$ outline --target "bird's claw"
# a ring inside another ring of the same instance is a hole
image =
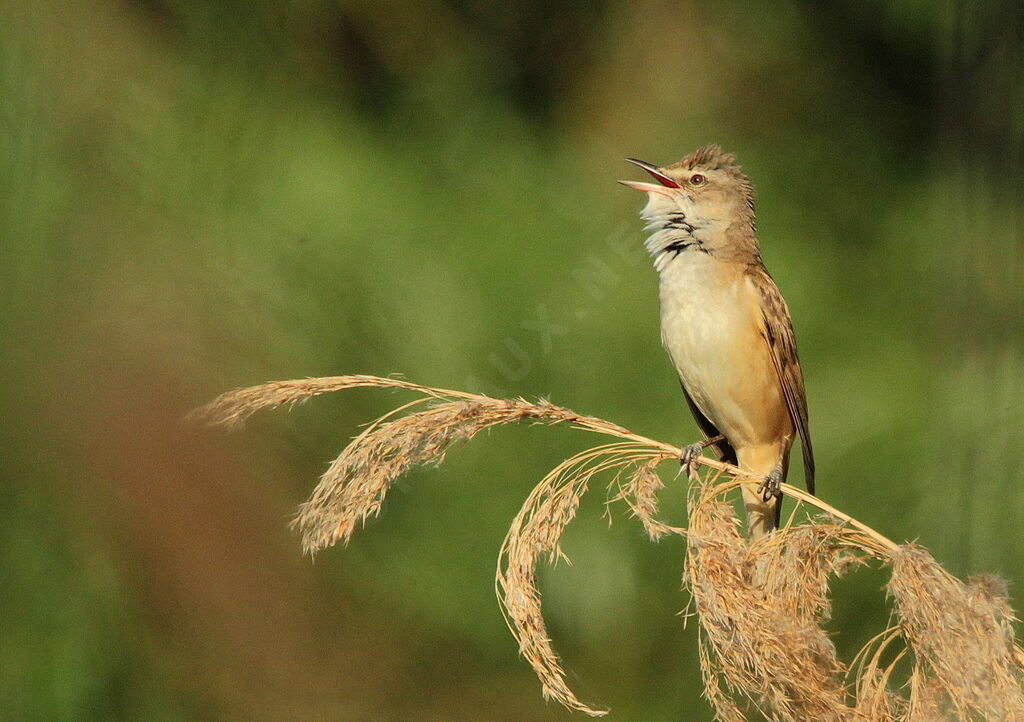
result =
[[[782,479],[783,475],[781,469],[776,469],[763,479],[757,490],[761,496],[763,502],[767,502],[774,498],[781,498],[782,495],[781,490]]]
[[[691,478],[695,476],[699,465],[698,460],[707,444],[698,442],[683,447],[679,458],[682,468],[686,470],[688,476]]]

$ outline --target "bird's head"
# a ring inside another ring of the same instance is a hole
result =
[[[706,145],[672,165],[662,166],[630,158],[626,160],[644,169],[658,182],[654,183],[621,180],[621,184],[648,193],[648,203],[640,215],[649,221],[648,230],[657,231],[662,241],[668,241],[670,237],[691,235],[709,247],[721,246],[728,243],[730,238],[752,237],[754,228],[754,193],[752,184],[736,162],[735,156],[724,152],[718,145]]]

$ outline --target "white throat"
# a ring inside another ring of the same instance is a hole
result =
[[[645,241],[646,248],[653,258],[655,269],[662,273],[676,258],[685,253],[708,253],[705,243],[710,240],[704,224],[696,219],[676,202],[658,194],[651,193],[647,204],[641,212],[641,217],[648,222],[643,231],[650,231],[651,235]]]

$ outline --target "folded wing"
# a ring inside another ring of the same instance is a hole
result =
[[[794,426],[800,436],[807,488],[810,493],[815,493],[815,469],[812,444],[809,429],[807,403],[802,370],[800,365],[790,313],[778,287],[765,268],[761,267],[751,267],[751,279],[760,294],[763,319],[763,335],[770,348],[773,362],[778,375],[784,399]]]

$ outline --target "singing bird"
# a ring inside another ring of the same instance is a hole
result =
[[[673,165],[659,166],[634,159],[625,159],[647,171],[658,184],[624,181],[619,183],[646,193],[649,199],[641,214],[651,234],[645,242],[659,276],[662,341],[679,376],[687,402],[706,440],[684,447],[681,461],[686,469],[705,447],[712,446],[721,459],[764,479],[760,487],[742,486],[750,537],[759,538],[778,526],[781,507],[780,485],[787,477],[790,451],[798,434],[801,442],[807,487],[814,494],[814,463],[804,383],[789,309],[763,262],[755,230],[754,188],[732,154],[724,153],[718,145],[703,146]]]

